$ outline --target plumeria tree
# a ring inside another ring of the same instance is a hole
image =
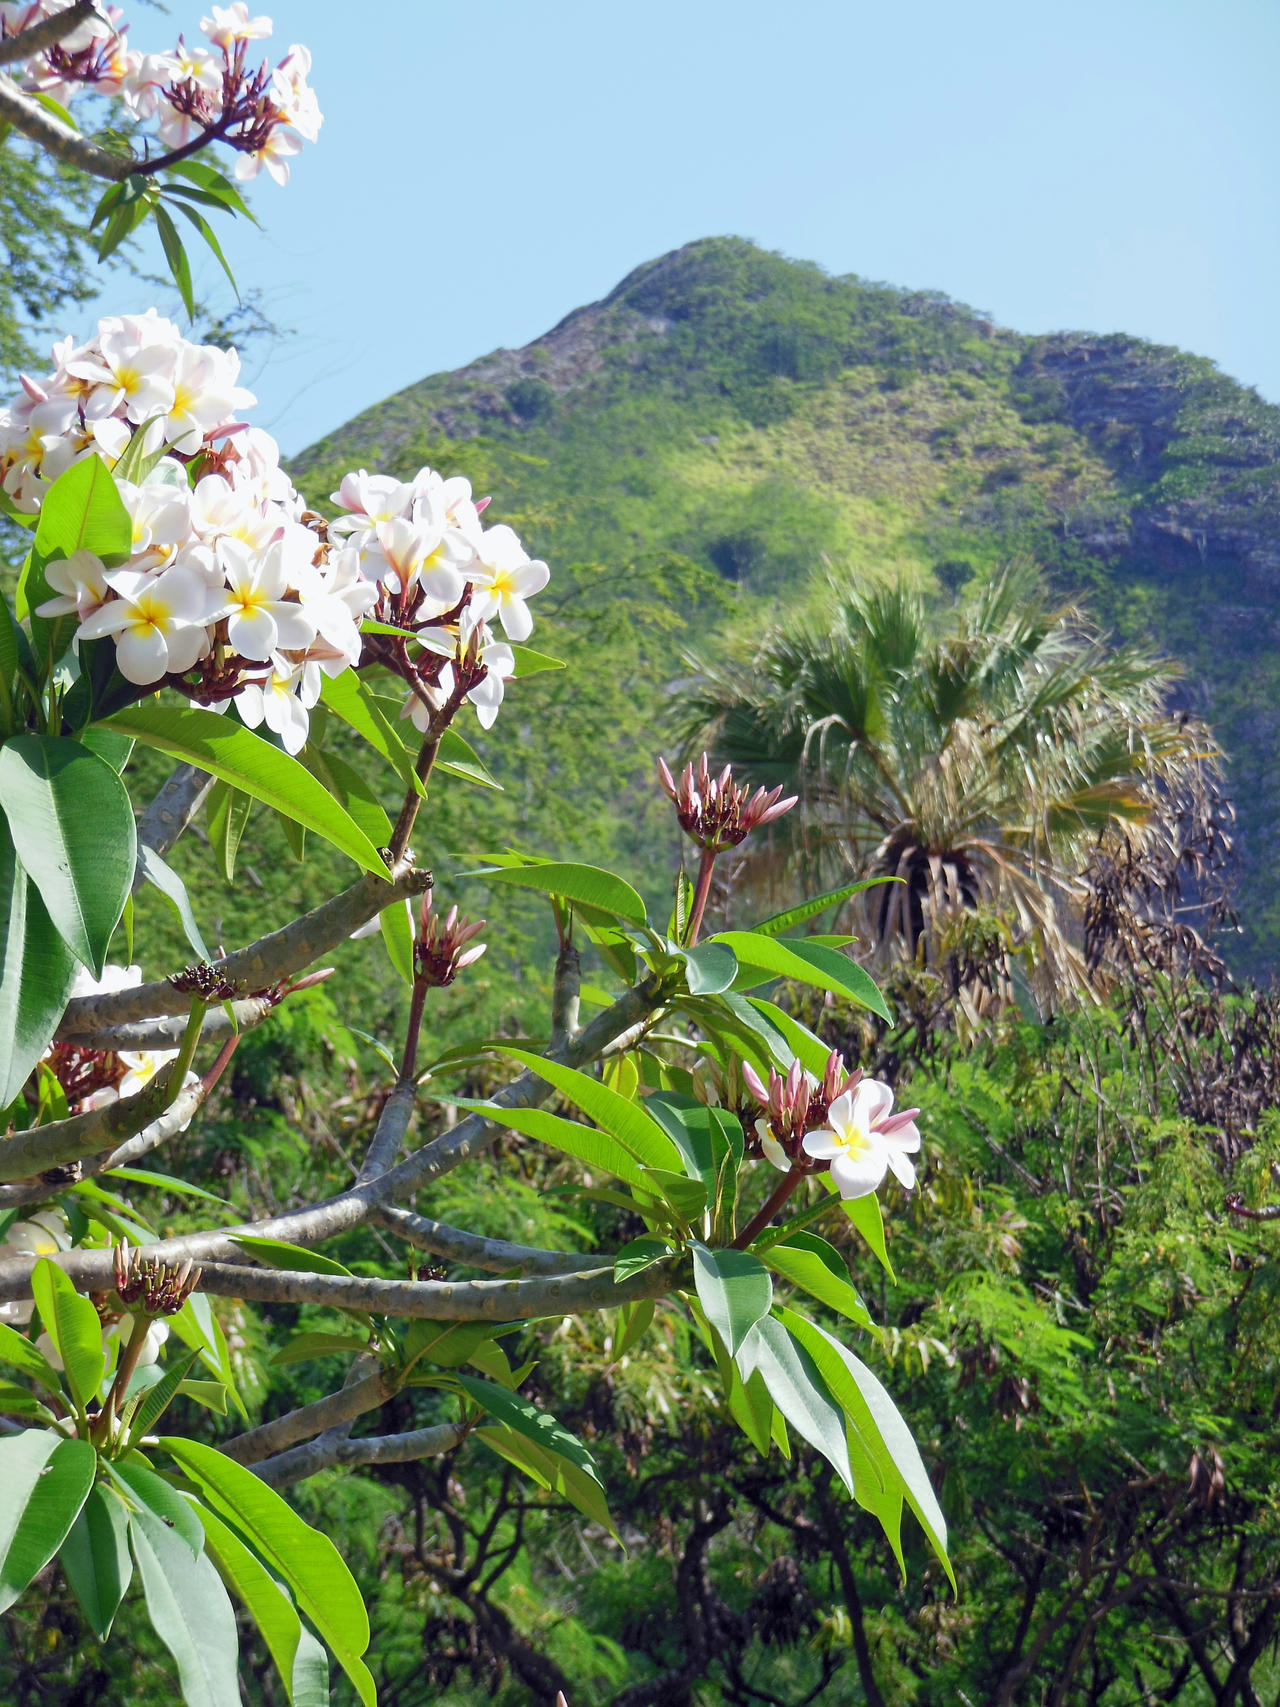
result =
[[[0,1605],[11,1605],[54,1560],[101,1641],[135,1580],[192,1707],[238,1703],[235,1599],[255,1620],[293,1704],[327,1701],[331,1659],[372,1703],[366,1608],[334,1542],[307,1528],[278,1490],[326,1468],[464,1455],[473,1439],[612,1535],[607,1493],[588,1447],[527,1398],[500,1342],[518,1325],[616,1311],[618,1349],[641,1348],[658,1299],[686,1313],[719,1379],[726,1409],[762,1454],[797,1435],[822,1457],[898,1553],[906,1504],[946,1565],[944,1523],[918,1453],[888,1394],[851,1348],[806,1312],[814,1299],[860,1334],[877,1332],[843,1258],[810,1224],[844,1214],[888,1268],[878,1190],[889,1172],[909,1188],[920,1140],[914,1116],[822,1044],[771,995],[787,979],[890,1015],[842,936],[791,936],[854,891],[850,885],[740,931],[707,930],[715,862],[796,804],[700,765],[658,775],[696,852],[696,878],[674,873],[671,915],[654,920],[631,884],[601,867],[505,851],[482,862],[480,876],[546,897],[559,935],[547,1040],[457,1039],[454,1063],[485,1057],[499,1086],[483,1101],[448,1092],[457,1123],[422,1142],[413,1123],[448,1073],[421,1069],[417,1044],[427,1003],[483,954],[482,928],[443,903],[418,849],[431,847],[429,791],[490,783],[465,721],[487,733],[524,677],[554,664],[525,645],[549,571],[461,480],[424,467],[408,482],[360,469],[342,479],[326,518],[305,505],[250,411],[234,352],[196,346],[155,310],[103,318],[84,343],[69,336],[0,416],[0,480],[9,517],[30,539],[14,602],[0,604],[0,1310],[0,1415]],[[399,1060],[345,1190],[248,1224],[231,1224],[195,1180],[185,1184],[206,1225],[161,1238],[136,1200],[159,1178],[146,1167],[214,1098],[240,1039],[325,971],[317,963],[373,926],[412,992]],[[4,112],[71,152],[61,98],[87,87],[120,99],[166,151],[117,173],[108,234],[145,201],[164,231],[166,184],[191,156],[216,142],[276,171],[318,121],[298,47],[273,71],[248,71],[247,47],[270,27],[237,4],[202,21],[208,47],[135,57],[119,23],[82,5],[3,7]],[[357,869],[352,885],[232,952],[212,956],[167,852],[203,809],[215,851],[227,855],[253,801],[336,847]],[[645,1230],[605,1257],[518,1246],[431,1219],[419,1197],[506,1132],[572,1159],[590,1189]],[[346,1314],[349,1332],[298,1337],[284,1360],[345,1354],[348,1379],[330,1395],[251,1426],[223,1322],[230,1299],[263,1306],[327,1305]],[[192,943],[193,964],[146,979],[131,898],[147,882],[174,901]],[[354,1274],[321,1247],[362,1226],[428,1257],[408,1278]],[[440,1395],[453,1417],[424,1429],[363,1432],[392,1400],[417,1388]],[[130,793],[139,748],[174,759],[174,772],[138,815]],[[164,1429],[179,1396],[207,1409],[207,1436]],[[583,956],[596,960],[595,1017],[581,1018]],[[403,793],[393,822],[374,782],[390,773]],[[340,728],[362,763],[334,750]]]

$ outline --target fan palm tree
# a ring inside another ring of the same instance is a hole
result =
[[[1050,996],[1081,986],[1085,972],[1077,944],[1081,870],[1098,841],[1121,832],[1137,845],[1155,826],[1161,794],[1187,767],[1214,761],[1204,728],[1163,710],[1172,676],[1169,667],[1131,647],[1109,648],[1077,605],[1051,606],[1034,571],[1016,567],[989,582],[942,633],[931,626],[919,594],[901,585],[861,587],[833,579],[818,615],[767,632],[752,656],[723,666],[691,660],[698,676],[682,700],[682,736],[690,751],[705,746],[718,763],[731,763],[741,780],[800,794],[791,855],[804,866],[806,883],[876,875],[900,879],[861,896],[862,927],[876,954],[935,962],[948,927],[978,908],[1001,916],[1007,945]]]

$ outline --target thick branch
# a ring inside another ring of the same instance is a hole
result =
[[[577,1031],[579,1021],[580,957],[576,948],[570,943],[564,943],[560,949],[555,966],[551,1022],[551,1045],[555,1047],[570,1042]]]
[[[202,1264],[200,1289],[213,1294],[266,1303],[307,1303],[372,1313],[435,1320],[525,1320],[544,1315],[564,1315],[608,1308],[665,1293],[676,1282],[673,1262],[657,1264],[625,1283],[614,1283],[611,1258],[603,1265],[560,1276],[464,1282],[422,1282],[357,1278],[215,1263]]]
[[[346,940],[350,934],[393,903],[418,895],[431,884],[430,873],[411,869],[392,879],[366,875],[350,888],[294,922],[213,963],[216,970],[230,982],[250,991],[264,989],[299,971]],[[56,1035],[60,1039],[93,1047],[95,1036],[108,1028],[183,1012],[189,1001],[166,980],[154,983],[99,996],[79,998],[69,1003]]]
[[[0,1141],[0,1181],[25,1180],[37,1173],[99,1155],[150,1126],[165,1113],[169,1095],[167,1080],[162,1074],[140,1092],[102,1108],[22,1132],[16,1132]],[[184,1101],[188,1120],[203,1101],[203,1087],[197,1084],[180,1092],[173,1106]]]
[[[396,1390],[395,1376],[383,1370],[321,1399],[237,1436],[220,1449],[241,1464],[251,1465],[381,1406]]]
[[[79,1046],[109,1052],[142,1052],[167,1050],[178,1046],[185,1032],[188,1015],[176,1014],[166,1017],[105,1028],[75,1041]],[[254,1028],[265,1020],[279,1004],[273,996],[254,996],[230,1003],[236,1022],[235,1031],[239,1034]],[[201,1042],[232,1034],[232,1024],[223,1006],[208,1010],[202,1018]]]
[[[95,0],[75,0],[74,4],[17,33],[0,39],[0,66],[27,60],[57,44],[81,25],[94,17],[97,12]]]
[[[192,765],[184,762],[178,764],[140,817],[137,832],[139,850],[146,845],[162,857],[183,834],[208,794],[214,778]],[[132,883],[132,891],[135,895],[147,880],[140,863]]]
[[[115,181],[122,180],[141,165],[132,155],[122,156],[100,148],[55,117],[27,95],[7,76],[0,72],[0,118],[34,141],[45,151],[64,163],[97,177]]]
[[[415,1083],[401,1079],[394,1087],[382,1109],[364,1162],[357,1177],[357,1185],[364,1185],[377,1179],[387,1172],[400,1152],[415,1107],[416,1089]]]
[[[147,1249],[159,1261],[244,1262],[244,1252],[231,1241],[232,1234],[252,1234],[304,1245],[315,1245],[363,1223],[378,1205],[408,1198],[422,1186],[487,1148],[503,1129],[501,1122],[474,1112],[378,1178],[318,1203],[253,1224],[159,1241]],[[630,1030],[662,1003],[662,988],[655,979],[645,979],[592,1021],[573,1042],[549,1057],[577,1067],[600,1056],[616,1037]],[[112,1269],[109,1253],[80,1249],[53,1257],[82,1291],[100,1290],[111,1283]],[[529,1070],[495,1094],[493,1101],[499,1107],[535,1106],[551,1094],[551,1086]],[[29,1297],[33,1258],[23,1257],[0,1262],[0,1301]]]
[[[468,1432],[462,1425],[444,1424],[396,1434],[350,1439],[340,1439],[324,1436],[256,1465],[256,1475],[276,1489],[291,1484],[331,1467],[411,1462],[445,1454],[460,1445]]]
[[[415,1247],[458,1264],[502,1274],[549,1275],[581,1272],[591,1265],[591,1257],[579,1254],[553,1252],[471,1233],[391,1205],[382,1205],[375,1209],[373,1218],[389,1231]]]
[[[133,1163],[181,1131],[190,1121],[204,1099],[204,1087],[198,1085],[184,1089],[171,1107],[141,1131],[115,1148],[94,1156],[81,1167],[79,1177],[90,1178]],[[37,1178],[0,1186],[0,1214],[12,1208],[49,1200],[60,1187],[44,1178]]]

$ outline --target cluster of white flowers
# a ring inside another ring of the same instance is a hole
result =
[[[37,607],[37,615],[77,617],[76,645],[111,637],[120,674],[143,689],[170,681],[198,703],[220,711],[233,701],[248,727],[268,726],[291,754],[302,750],[322,681],[364,662],[386,663],[408,683],[416,723],[470,699],[484,728],[493,724],[515,661],[510,647],[492,638],[493,618],[513,642],[527,639],[532,623],[526,600],[547,584],[547,566],[529,559],[509,526],[483,527],[468,482],[423,469],[410,483],[362,471],[346,476],[334,498],[344,513],[329,525],[306,507],[280,464],[275,440],[237,417],[255,398],[240,386],[236,352],[185,342],[174,323],[150,312],[102,319],[89,343],[55,345],[52,373],[39,381],[23,375],[21,394],[0,415],[0,483],[16,511],[37,514],[53,481],[75,462],[96,454],[113,469],[130,447],[155,461],[138,483],[116,476],[134,531],[130,558],[110,567],[87,549],[45,565],[52,596]],[[391,627],[413,630],[416,642],[361,634],[361,621],[371,615]]]
[[[208,44],[188,45],[181,36],[171,51],[150,54],[130,49],[119,9],[104,6],[51,47],[11,71],[21,86],[67,105],[81,89],[121,100],[133,120],[154,125],[156,140],[165,152],[183,149],[209,132],[237,152],[236,177],[253,178],[264,167],[281,185],[288,181],[289,161],[307,141],[315,141],[323,119],[307,78],[312,63],[307,48],[295,44],[274,68],[265,62],[252,71],[247,64],[248,44],[272,35],[271,18],[251,15],[242,0],[225,7],[213,6],[200,25]],[[0,36],[13,36],[68,8],[72,0],[0,0]]]

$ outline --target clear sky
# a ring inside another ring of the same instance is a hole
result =
[[[519,346],[608,289],[637,264],[697,237],[734,233],[836,272],[944,291],[1017,330],[1124,330],[1214,357],[1226,372],[1280,401],[1280,0],[983,0],[884,4],[882,0],[644,0],[469,0],[423,5],[412,0],[260,0],[277,22],[276,48],[306,42],[326,124],[282,191],[265,179],[255,201],[265,232],[238,225],[226,243],[242,282],[262,286],[269,313],[295,335],[249,360],[262,420],[291,453],[398,388],[504,345]],[[168,21],[143,8],[134,13],[135,45],[156,47],[193,1],[173,0]]]

